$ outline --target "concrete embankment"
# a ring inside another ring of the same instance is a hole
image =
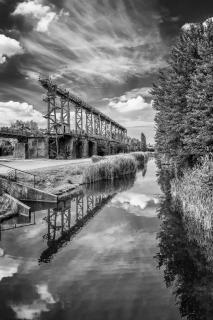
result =
[[[0,223],[5,220],[10,218],[16,215],[20,215],[29,216],[30,212],[30,207],[23,203],[18,200],[10,195],[4,192],[0,198],[0,209],[1,207],[0,216]]]
[[[34,188],[23,184],[8,180],[9,179],[4,178],[0,178],[1,188],[2,186],[3,191],[9,194],[13,197],[21,201],[25,201],[30,200],[28,201],[47,202],[52,202],[56,203],[57,201],[57,196],[53,194]]]

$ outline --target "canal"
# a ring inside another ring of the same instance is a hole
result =
[[[169,286],[165,278],[166,267],[162,257],[163,232],[166,232],[160,208],[162,193],[157,182],[155,160],[151,159],[143,170],[138,171],[135,178],[85,188],[80,194],[60,202],[56,208],[35,208],[30,217],[18,217],[4,222],[1,226],[0,257],[0,320],[22,319],[87,320],[176,320],[181,319],[179,308],[175,301],[174,286]]]

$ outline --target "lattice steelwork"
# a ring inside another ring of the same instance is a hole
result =
[[[106,137],[106,123],[105,119],[101,118],[100,123],[100,130],[101,128],[100,132],[102,136]]]
[[[49,262],[57,251],[70,241],[72,237],[76,235],[86,223],[98,213],[104,205],[105,205],[112,199],[113,195],[102,194],[98,195],[93,195],[89,196],[79,195],[71,200],[70,204],[64,201],[63,203],[59,202],[58,208],[48,210],[48,215],[45,219],[48,225],[47,234],[42,237],[47,240],[47,247],[42,253],[39,259],[39,263],[44,262]],[[74,207],[71,205],[72,203],[77,205]],[[72,212],[72,218],[71,215],[71,210]],[[84,207],[84,203],[86,204]]]
[[[75,134],[81,136],[86,133],[89,137],[94,135],[98,136],[104,140],[114,140],[118,142],[124,142],[124,134],[127,129],[95,108],[89,105],[78,97],[54,84],[50,78],[40,78],[39,80],[41,84],[47,91],[47,95],[45,101],[47,101],[48,111],[45,116],[48,121],[48,132],[51,137],[50,144],[50,154],[53,154],[56,158],[59,154],[59,136],[74,134],[70,127],[70,109],[71,105],[74,105],[75,111]],[[85,111],[86,121],[84,121],[83,111],[84,113]],[[61,99],[58,104],[57,97]],[[61,148],[61,152],[63,152],[63,148]]]
[[[89,195],[88,197],[87,195],[87,211],[90,212],[94,209],[95,201],[93,200],[95,200],[93,195]]]
[[[67,94],[67,97],[61,97],[61,110],[60,108],[61,116],[61,120],[60,118],[61,126],[61,131],[63,134],[70,133],[70,104],[69,99]]]
[[[44,219],[47,223],[48,228],[47,233],[43,237],[48,241],[52,241],[57,239],[61,237],[63,233],[67,232],[77,224],[82,221],[86,218],[86,216],[92,213],[101,206],[102,202],[107,199],[108,196],[103,194],[99,195],[91,195],[85,196],[81,194],[72,199],[69,203],[64,202],[60,207],[53,209],[48,209],[48,214]],[[75,207],[72,207],[72,203],[75,204]],[[73,219],[71,218],[73,214]],[[84,207],[84,203],[86,204]]]
[[[81,134],[83,130],[83,116],[82,109],[81,105],[80,107],[76,105],[75,108],[75,123],[76,127],[75,129],[76,133]]]
[[[83,195],[78,195],[78,197],[77,195],[75,199],[76,201],[76,221],[78,221],[82,219],[84,215],[84,199]]]
[[[91,112],[86,111],[86,133],[89,135],[93,135],[93,113]]]
[[[107,138],[110,139],[111,137],[111,123],[107,121],[106,122],[106,133],[105,133]]]
[[[94,115],[94,134],[96,135],[100,135],[100,116],[95,114]]]

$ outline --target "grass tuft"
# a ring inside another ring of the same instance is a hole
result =
[[[185,170],[182,179],[175,178],[171,184],[171,189],[172,195],[174,199],[180,201],[183,211],[184,218],[188,218],[193,219],[198,223],[206,230],[210,230],[212,227],[213,205],[213,159],[209,156],[205,156],[202,160],[201,164],[197,165],[191,170]]]
[[[96,181],[105,180],[111,180],[123,177],[125,175],[131,174],[135,174],[137,169],[137,162],[135,158],[131,155],[124,154],[120,154],[105,159],[91,165],[84,170],[83,175],[83,183],[92,183]]]

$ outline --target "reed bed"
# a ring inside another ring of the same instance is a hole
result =
[[[140,152],[132,152],[130,153],[137,161],[141,163],[142,162],[143,162],[147,161],[149,156],[148,152],[144,152],[140,151],[142,152],[138,151]]]
[[[171,186],[171,190],[173,198],[181,203],[183,212],[184,218],[188,219],[192,219],[201,226],[200,227],[207,231],[212,229],[213,215],[213,159],[209,156],[205,156],[202,160],[201,164],[197,165],[191,170],[185,170],[182,178],[180,179],[176,178],[172,181]]]
[[[137,169],[137,163],[136,159],[132,155],[126,154],[120,154],[110,157],[109,157],[96,163],[91,164],[91,165],[84,170],[83,175],[83,183],[92,183],[96,181],[105,180],[111,180],[123,177],[125,175],[131,174],[135,174]]]

